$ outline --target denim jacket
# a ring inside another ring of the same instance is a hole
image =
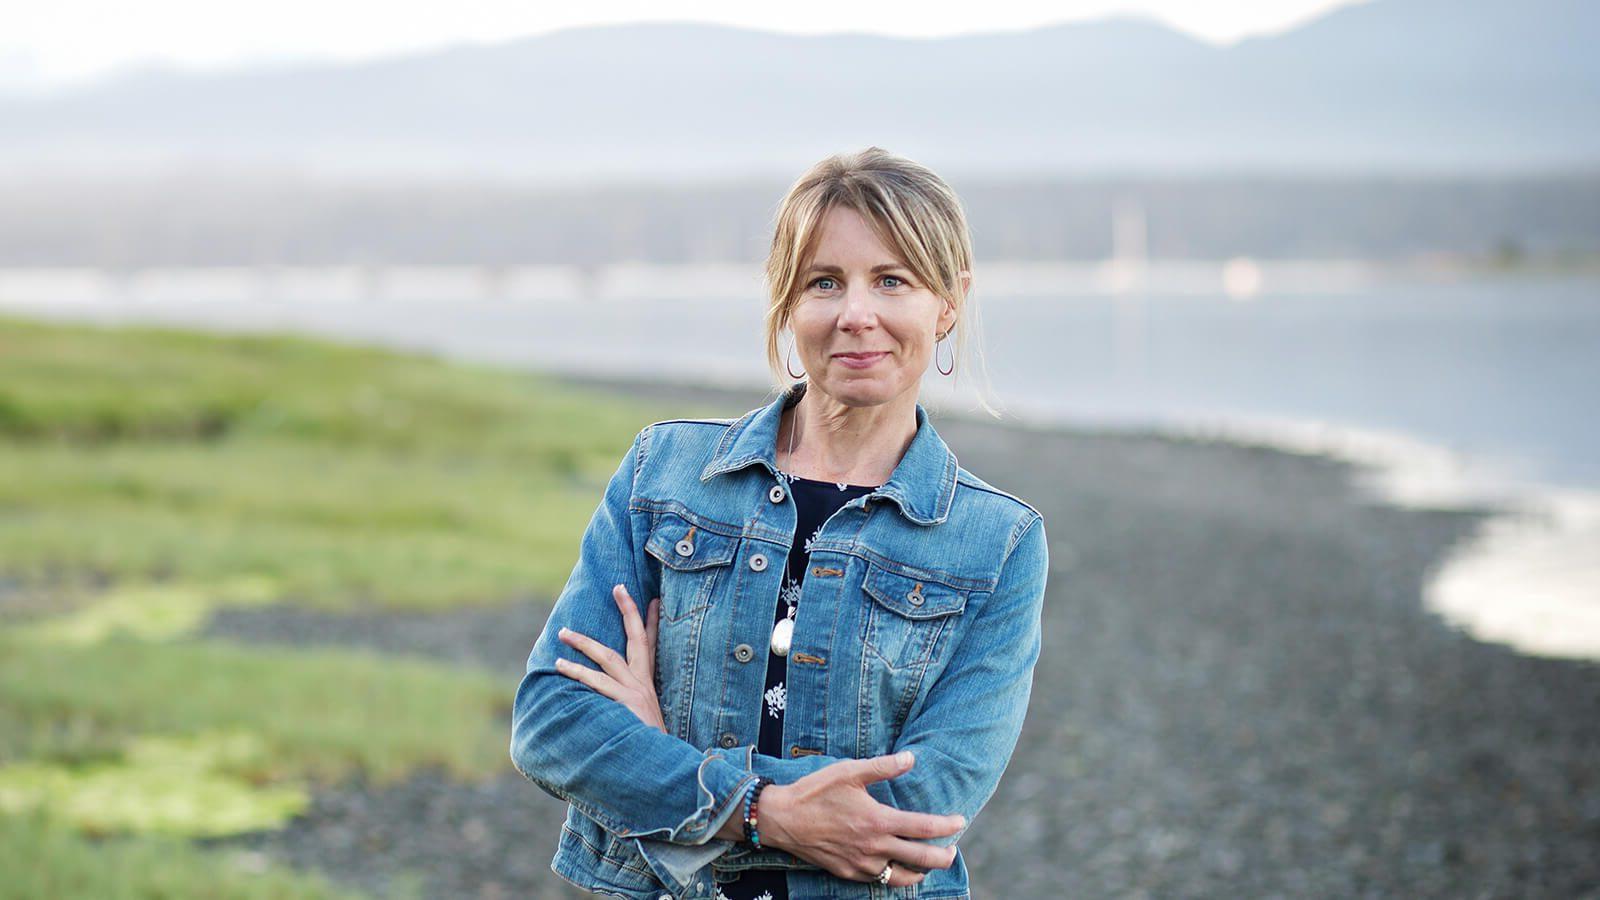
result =
[[[770,633],[797,514],[774,457],[780,414],[805,392],[800,381],[767,405],[735,419],[672,419],[649,424],[636,435],[582,536],[579,558],[531,652],[513,701],[510,756],[518,772],[569,806],[551,869],[594,894],[640,899],[715,900],[717,883],[748,867],[785,867],[792,900],[835,898],[969,898],[968,873],[960,851],[947,869],[932,869],[919,885],[900,888],[845,879],[783,851],[713,837],[729,817],[742,817],[742,795],[759,774],[785,785],[835,762],[912,750],[916,760],[910,772],[866,786],[876,800],[903,810],[963,815],[969,825],[994,791],[1020,736],[1041,643],[1041,616],[1048,566],[1046,533],[1038,510],[961,468],[918,402],[915,437],[885,484],[839,508],[814,537],[789,654],[782,758],[756,753]],[[596,667],[556,635],[565,625],[625,654],[626,635],[610,589],[620,581],[641,608],[660,596],[656,684],[666,731],[647,725],[626,707],[555,669],[557,657]],[[948,847],[961,833],[928,841]]]

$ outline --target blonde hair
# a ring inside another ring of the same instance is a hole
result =
[[[855,153],[831,155],[812,166],[793,183],[778,207],[765,273],[769,302],[764,322],[767,362],[775,384],[786,388],[790,383],[779,340],[804,289],[804,273],[820,239],[822,221],[833,207],[847,207],[859,213],[886,246],[892,248],[913,274],[935,294],[951,304],[956,315],[952,370],[959,382],[968,345],[968,332],[977,324],[975,311],[963,290],[959,272],[974,269],[969,226],[960,200],[947,183],[927,167],[873,145]],[[993,416],[1000,417],[980,387],[979,402]]]

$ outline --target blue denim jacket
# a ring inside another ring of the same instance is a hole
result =
[[[758,773],[784,785],[840,760],[913,750],[917,762],[901,776],[867,785],[871,796],[898,809],[975,817],[997,787],[1021,731],[1041,643],[1041,613],[1049,563],[1044,525],[1037,509],[962,469],[918,403],[916,435],[886,484],[845,504],[823,524],[813,543],[789,655],[782,758],[756,753],[770,628],[797,515],[774,459],[780,413],[807,389],[801,381],[766,405],[735,419],[674,419],[652,423],[637,433],[582,537],[579,558],[533,648],[514,698],[510,754],[517,771],[569,806],[551,869],[594,893],[629,898],[714,900],[717,881],[748,867],[786,867],[791,900],[834,898],[968,898],[968,873],[959,849],[953,864],[904,889],[844,879],[783,851],[714,838]],[[642,607],[661,596],[656,682],[666,732],[647,725],[626,707],[556,670],[557,656],[595,667],[587,657],[558,640],[565,625],[625,653],[626,635],[610,589],[620,581]],[[949,846],[960,833],[929,842]]]

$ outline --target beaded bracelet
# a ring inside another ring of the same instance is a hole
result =
[[[763,788],[773,783],[772,779],[758,775],[756,780],[746,794],[746,800],[744,818],[744,831],[746,841],[757,849],[762,849],[757,826],[757,811],[758,797]]]

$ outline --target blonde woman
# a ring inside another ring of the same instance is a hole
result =
[[[928,368],[950,376],[960,354],[941,355],[967,319],[973,260],[965,215],[953,190],[929,169],[875,147],[822,160],[792,185],[778,212],[767,268],[766,350],[782,391],[771,402],[734,419],[673,419],[652,423],[637,433],[583,536],[579,559],[532,651],[514,699],[511,756],[520,773],[570,805],[552,869],[594,893],[632,898],[730,900],[896,897],[969,898],[968,873],[956,843],[996,788],[1022,728],[1039,648],[1049,550],[1039,511],[967,471],[939,437],[918,398]],[[790,334],[789,358],[780,370],[782,333]]]

